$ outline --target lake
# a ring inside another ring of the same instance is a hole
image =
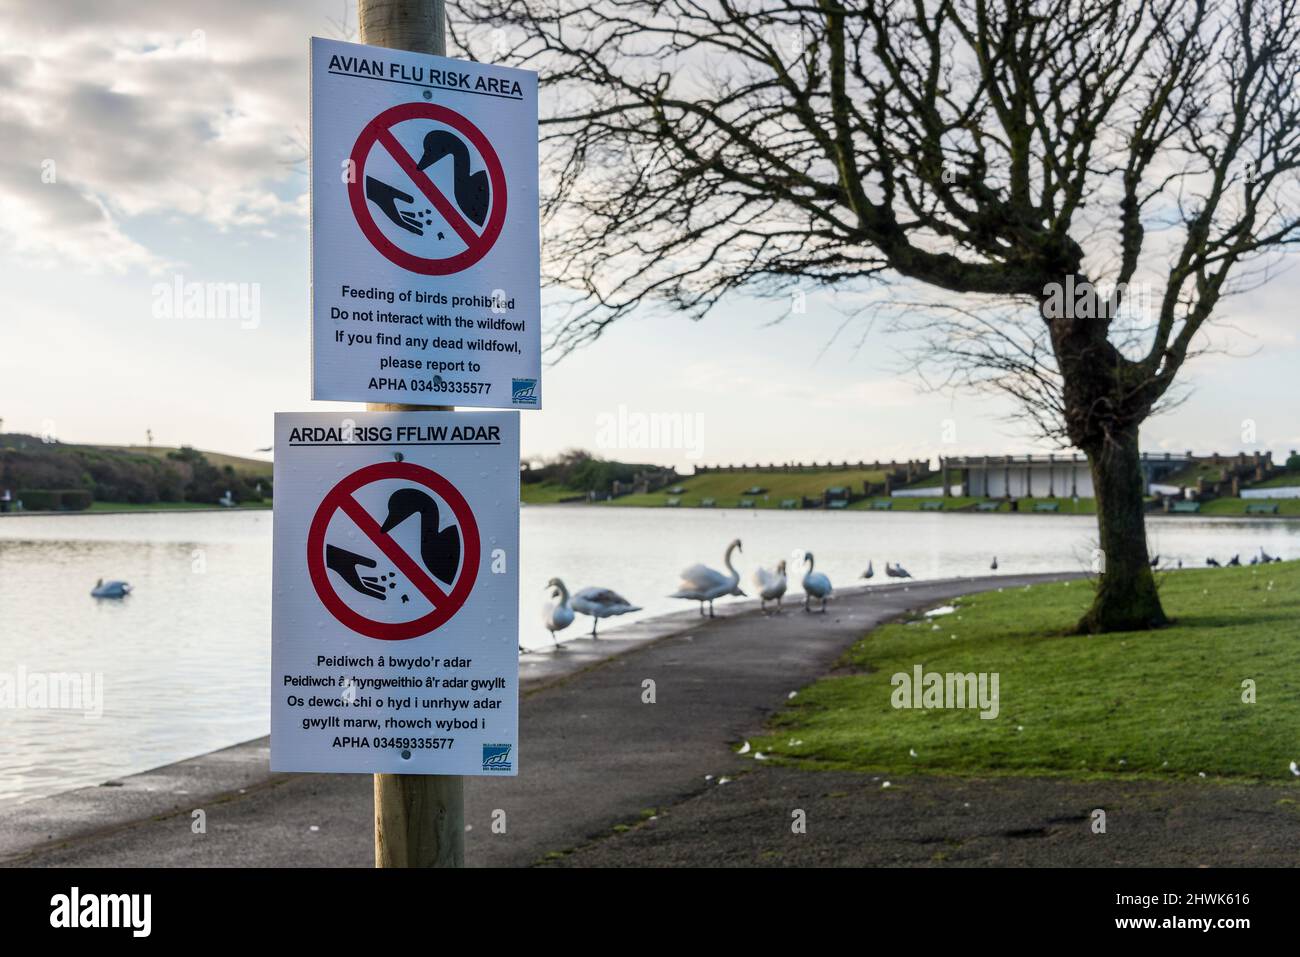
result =
[[[8,675],[74,672],[103,675],[103,716],[87,718],[82,712],[17,708],[0,710],[0,799],[26,799],[119,777],[266,734],[269,711],[271,512],[236,511],[4,517],[0,522],[0,671]],[[546,580],[557,575],[574,591],[592,585],[609,586],[643,609],[638,618],[691,606],[665,596],[675,589],[678,570],[699,561],[720,569],[723,549],[733,537],[744,541],[737,563],[746,588],[751,570],[807,548],[834,583],[850,584],[872,559],[880,582],[885,561],[901,562],[917,579],[986,574],[995,554],[1004,573],[1088,569],[1096,534],[1093,518],[1049,515],[691,510],[548,506],[521,510],[521,644],[538,649],[551,647],[540,620]],[[1200,567],[1210,554],[1222,561],[1240,552],[1244,562],[1262,546],[1272,555],[1300,558],[1300,522],[1161,516],[1148,521],[1151,548],[1165,563]],[[126,579],[135,591],[123,601],[95,600],[88,593],[99,577]],[[579,635],[591,622],[581,615],[564,637]]]

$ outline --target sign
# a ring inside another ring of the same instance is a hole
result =
[[[540,409],[540,273],[536,73],[423,54],[314,38],[311,42],[312,395],[313,399]]]
[[[277,413],[276,417],[272,651],[272,769],[281,771],[514,775],[517,771],[518,653],[518,414],[511,412]]]

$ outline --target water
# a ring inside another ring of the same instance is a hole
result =
[[[97,720],[72,711],[22,709],[0,710],[0,799],[35,797],[140,771],[265,734],[269,725],[269,654],[271,522],[270,512],[177,512],[160,514],[25,516],[0,519],[0,674],[86,672],[103,675],[103,715]],[[1074,516],[637,509],[550,506],[522,510],[521,643],[530,648],[551,646],[540,619],[546,580],[560,576],[573,591],[591,585],[610,587],[645,609],[636,618],[692,606],[665,596],[675,589],[678,570],[699,561],[721,569],[723,548],[734,537],[744,542],[737,560],[745,588],[752,568],[808,548],[834,583],[848,584],[873,560],[880,582],[885,561],[899,561],[918,578],[987,574],[994,553],[1004,573],[1088,568],[1095,539],[1093,519]],[[1262,546],[1271,554],[1300,558],[1300,523],[1159,517],[1148,522],[1151,545],[1164,562],[1201,566],[1206,556],[1249,558]],[[126,579],[136,590],[124,601],[96,601],[88,593],[99,577]],[[581,616],[564,636],[579,634],[591,621]]]

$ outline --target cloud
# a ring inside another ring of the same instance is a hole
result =
[[[0,0],[0,97],[0,241],[21,259],[44,266],[63,265],[94,272],[160,268],[172,258],[142,237],[150,221],[202,223],[220,230],[301,230],[305,223],[304,135],[307,75],[307,33],[315,22],[328,29],[324,4],[287,4],[268,10],[264,4],[240,0],[219,5],[179,2],[29,4]]]

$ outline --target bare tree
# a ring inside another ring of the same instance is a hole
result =
[[[462,0],[451,34],[466,53],[539,69],[546,89],[543,146],[547,180],[547,276],[574,294],[554,345],[573,349],[632,311],[659,302],[699,317],[734,289],[780,293],[792,284],[869,282],[902,300],[938,290],[947,306],[924,312],[929,345],[960,382],[1004,388],[1040,426],[1088,454],[1106,567],[1082,631],[1143,628],[1165,622],[1147,554],[1137,429],[1169,392],[1221,298],[1268,275],[1260,267],[1300,236],[1294,187],[1300,149],[1295,78],[1300,65],[1296,0],[711,0]]]

